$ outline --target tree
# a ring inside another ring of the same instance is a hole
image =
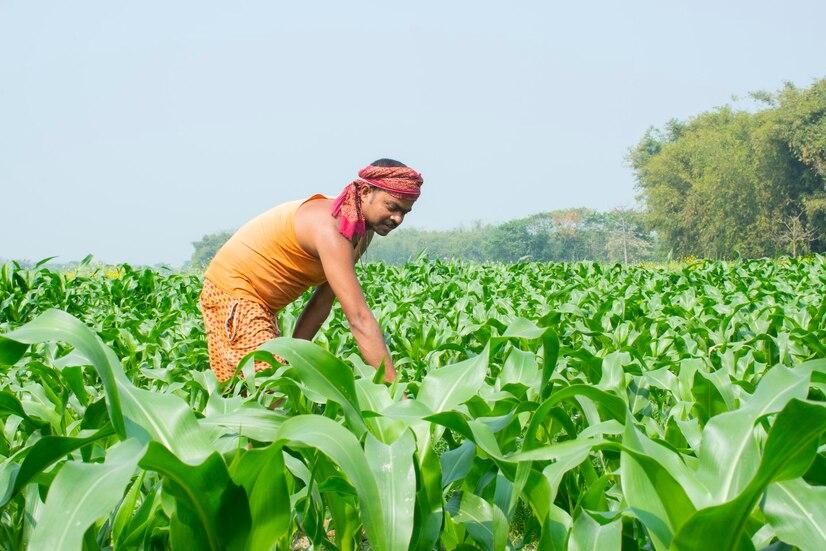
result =
[[[820,163],[826,161],[826,95],[825,80],[802,92],[786,87],[765,110],[755,112],[737,111],[727,106],[700,115],[683,123],[671,121],[663,131],[649,129],[629,154],[629,161],[634,170],[649,225],[678,256],[691,255],[718,258],[765,256],[778,253],[777,222],[803,210],[801,221],[820,237],[826,229],[826,197]],[[814,250],[824,250],[826,243],[822,240],[813,242]]]
[[[532,233],[529,229],[529,225],[523,220],[513,220],[497,226],[487,235],[482,248],[488,256],[500,261],[511,262],[526,260],[542,260],[544,251],[547,240],[543,233]]]
[[[777,117],[783,129],[783,135],[791,150],[798,160],[811,169],[810,177],[815,181],[813,186],[818,190],[802,200],[802,206],[805,211],[804,220],[815,234],[812,243],[814,249],[820,251],[826,250],[826,79],[822,79],[808,89],[800,90],[789,84],[776,96],[779,105]]]
[[[788,83],[777,95],[777,101],[779,105],[778,118],[783,124],[783,136],[797,158],[802,162],[813,169],[821,178],[826,178],[826,79],[822,79],[807,89],[801,90]]]
[[[202,268],[206,267],[215,255],[220,247],[231,237],[233,232],[225,231],[206,235],[199,240],[192,243],[194,250],[190,260],[190,264],[195,267]]]
[[[625,265],[632,261],[640,260],[649,256],[652,249],[652,240],[644,238],[645,232],[641,214],[633,209],[615,208],[609,213],[608,232],[609,237],[606,243],[606,250],[608,258],[612,260],[621,260]]]
[[[787,246],[790,253],[794,258],[799,254],[807,252],[808,247],[815,236],[815,232],[806,226],[805,222],[801,220],[802,212],[795,215],[788,216],[781,221],[776,239],[781,246]]]

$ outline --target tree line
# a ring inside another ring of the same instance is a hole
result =
[[[381,260],[392,263],[399,263],[423,253],[432,258],[448,259],[455,258],[479,261],[515,262],[520,261],[571,261],[588,260],[633,262],[650,259],[657,256],[656,235],[646,229],[641,212],[630,209],[616,209],[607,213],[583,208],[550,211],[496,225],[475,224],[469,228],[439,231],[412,229],[400,229],[381,239],[375,239],[365,255],[365,260]]]
[[[616,209],[606,213],[584,208],[551,211],[495,225],[478,222],[466,227],[448,230],[429,230],[413,228],[400,228],[387,236],[374,238],[364,257],[365,261],[382,261],[395,264],[404,262],[423,254],[431,258],[505,262],[528,261],[564,261],[597,260],[611,262],[632,262],[653,259],[662,254],[657,245],[656,234],[646,228],[643,213],[632,209]],[[221,246],[230,236],[232,232],[220,232],[205,236],[195,243],[191,262],[192,266],[205,266]]]
[[[495,225],[479,223],[449,231],[402,228],[385,237],[373,240],[364,260],[400,263],[424,253],[433,258],[507,262],[592,260],[624,263],[691,256],[720,259],[803,254],[826,251],[826,78],[805,89],[788,83],[776,92],[752,92],[749,97],[759,105],[759,109],[736,108],[728,104],[685,120],[671,120],[662,128],[649,128],[627,156],[635,175],[641,209],[618,208],[608,212],[580,208],[549,211]],[[192,266],[205,266],[232,232],[217,232],[193,243]]]

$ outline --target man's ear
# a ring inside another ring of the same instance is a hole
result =
[[[362,200],[367,199],[373,192],[373,188],[370,186],[366,185],[360,188],[359,192],[361,196]]]

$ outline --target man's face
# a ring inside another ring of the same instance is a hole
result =
[[[368,229],[371,229],[381,236],[385,236],[403,222],[405,215],[411,211],[415,200],[414,198],[398,198],[380,189],[371,187],[362,201],[362,210]]]

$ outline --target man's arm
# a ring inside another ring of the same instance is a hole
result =
[[[297,322],[293,333],[293,337],[307,340],[312,340],[322,325],[329,315],[335,296],[329,284],[326,282],[316,288],[311,298],[304,308]]]
[[[335,296],[339,301],[350,326],[351,331],[358,345],[364,361],[377,369],[384,361],[385,369],[385,381],[392,382],[396,375],[391,358],[378,323],[367,304],[355,273],[354,264],[354,251],[351,243],[331,226],[318,231],[316,249],[320,257],[327,281]]]

